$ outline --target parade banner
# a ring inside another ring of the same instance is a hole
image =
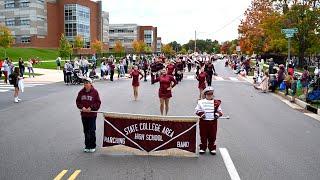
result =
[[[118,113],[104,113],[104,129],[103,146],[105,151],[117,153],[117,152],[121,152],[129,154],[142,155],[169,156],[181,156],[194,157],[198,156],[199,134],[198,117],[185,117],[163,116],[142,115]]]

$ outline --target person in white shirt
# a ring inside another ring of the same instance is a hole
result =
[[[27,66],[29,74],[29,79],[30,77],[31,71],[34,78],[35,76],[34,77],[33,63],[31,59],[27,62]]]
[[[213,87],[209,86],[203,90],[203,93],[205,97],[205,99],[199,100],[197,105],[195,109],[197,111],[195,112],[200,118],[199,124],[200,128],[200,135],[201,141],[199,154],[203,154],[205,153],[207,148],[209,148],[210,153],[213,155],[217,154],[216,153],[216,144],[215,144],[217,132],[218,118],[222,116],[223,115],[222,110],[220,106],[222,100],[218,100],[214,99],[214,91]]]

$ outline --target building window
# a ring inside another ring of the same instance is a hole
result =
[[[21,19],[20,21],[20,25],[23,26],[29,26],[30,24],[30,19]]]
[[[25,7],[29,7],[30,5],[30,0],[20,0],[20,6],[18,7],[24,8]]]
[[[21,38],[21,43],[30,43],[31,41],[31,40],[30,36],[24,36],[22,37]]]
[[[65,27],[65,34],[67,38],[68,39],[72,41],[77,35],[83,37],[84,41],[84,47],[89,48],[90,46],[90,9],[87,7],[81,5],[75,4],[66,4],[64,7],[64,15],[65,23],[64,21]]]
[[[111,34],[115,33],[115,30],[109,30],[110,35]]]
[[[8,26],[15,26],[15,20],[13,19],[6,19],[5,21],[5,25]]]
[[[5,0],[5,5],[4,3],[5,8],[15,8],[15,4],[14,0]]]

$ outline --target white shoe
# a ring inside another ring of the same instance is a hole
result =
[[[19,101],[21,101],[21,99],[19,98],[16,99]]]
[[[91,153],[94,153],[96,151],[95,147],[94,149],[89,149],[90,154]]]
[[[216,155],[216,150],[213,150],[209,152],[211,153],[209,154]]]
[[[90,152],[90,149],[86,149],[86,148],[82,151],[86,153]]]
[[[14,102],[17,103],[19,102],[17,98],[14,98]]]
[[[200,149],[199,152],[200,154],[204,154],[205,152],[205,151]]]

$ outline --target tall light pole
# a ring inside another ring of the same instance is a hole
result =
[[[196,30],[195,32],[195,43],[194,52],[196,52],[196,39],[197,41],[196,34]]]

